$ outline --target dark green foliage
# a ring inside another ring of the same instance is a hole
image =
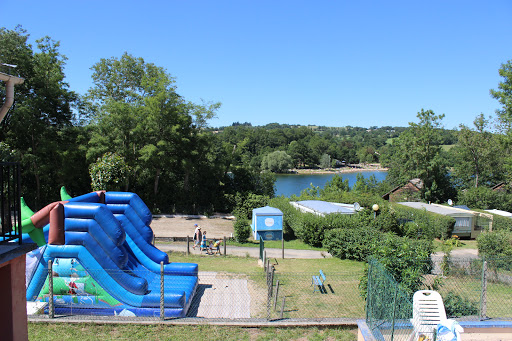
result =
[[[512,270],[512,264],[509,260],[512,255],[512,232],[508,231],[498,231],[494,232],[482,232],[477,238],[477,245],[479,254],[485,257],[488,262],[490,268],[494,270],[501,269]]]
[[[412,238],[425,238],[431,240],[436,238],[445,239],[449,238],[455,224],[455,219],[451,217],[445,216],[438,214],[408,207],[402,205],[396,204],[391,207],[396,217],[400,224],[400,235]]]
[[[243,243],[247,242],[247,241],[250,236],[251,232],[251,228],[249,224],[248,225],[248,220],[241,218],[237,218],[234,223],[234,237],[237,242]]]
[[[269,199],[267,196],[250,193],[244,196],[238,192],[235,197],[235,207],[233,213],[237,218],[250,219],[252,218],[252,210],[256,208],[267,206]]]
[[[493,214],[493,217],[492,230],[496,232],[499,231],[512,231],[512,219],[508,217],[500,216],[502,215]],[[490,212],[485,212],[488,213]]]
[[[446,314],[448,318],[452,318],[466,316],[471,316],[478,315],[478,307],[477,303],[473,302],[466,298],[460,296],[451,291],[444,295],[443,296],[443,301],[445,308]]]
[[[289,240],[295,238],[294,228],[299,225],[302,218],[302,213],[295,208],[290,204],[290,199],[283,196],[281,196],[270,199],[268,205],[272,207],[280,209],[283,214],[283,231],[285,239]]]
[[[493,191],[492,189],[485,187],[473,187],[463,191],[459,191],[458,197],[457,204],[461,205],[465,205],[473,209],[498,209],[506,211],[512,207],[512,195],[504,191]]]
[[[381,233],[373,227],[347,227],[345,228],[337,228],[332,230],[326,231],[323,243],[324,246],[332,256],[342,259],[348,259],[360,261],[366,261],[368,256],[374,253],[379,241],[381,237]]]
[[[376,258],[385,268],[388,273],[399,283],[401,290],[411,295],[422,287],[422,275],[430,273],[432,266],[430,255],[434,249],[432,241],[422,240],[413,240],[406,238],[396,236],[388,233],[381,235],[378,246],[372,256]],[[367,288],[368,274],[366,269],[359,286],[363,298],[367,296]]]

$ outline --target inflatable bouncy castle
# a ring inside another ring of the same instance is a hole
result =
[[[198,265],[190,263],[169,263],[168,255],[152,245],[153,233],[149,226],[152,218],[151,212],[137,194],[124,192],[95,192],[72,198],[62,189],[61,194],[62,201],[53,203],[34,214],[26,205],[22,209],[22,222],[24,231],[29,231],[23,237],[25,242],[36,242],[41,247],[27,255],[27,301],[49,301],[48,264],[52,260],[53,300],[56,314],[65,314],[143,316],[160,316],[161,281],[160,270],[163,261],[164,279],[164,304],[166,317],[185,317],[194,296],[198,283]]]

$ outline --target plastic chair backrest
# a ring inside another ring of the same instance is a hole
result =
[[[422,290],[416,292],[413,297],[413,317],[412,322],[414,329],[416,335],[422,334],[433,335],[434,331],[439,323],[441,321],[446,319],[446,314],[442,298],[438,292],[429,290]]]

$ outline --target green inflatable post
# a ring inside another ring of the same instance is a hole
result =
[[[23,233],[28,233],[30,237],[39,247],[46,245],[46,242],[42,228],[36,228],[33,224],[30,218],[31,218],[34,213],[28,206],[25,201],[23,197],[21,197],[21,213],[22,225],[21,223]]]
[[[65,186],[62,186],[60,190],[61,201],[65,201],[73,198],[68,194],[68,192],[66,190]]]

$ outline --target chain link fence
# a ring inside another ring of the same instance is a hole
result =
[[[195,276],[163,276],[162,283],[160,274],[145,272],[119,273],[110,271],[89,269],[85,270],[78,264],[63,270],[61,265],[58,271],[48,269],[52,276],[47,277],[39,295],[33,300],[47,304],[40,310],[39,317],[70,316],[87,319],[91,316],[105,316],[109,319],[135,318],[140,320],[149,319],[167,319],[171,318],[190,319],[197,318],[206,319],[271,321],[281,319],[316,319],[347,318],[356,319],[364,316],[364,299],[359,295],[358,285],[363,272],[359,271],[331,273],[327,271],[320,285],[313,283],[313,277],[319,277],[319,273],[293,272],[278,272],[268,259],[262,271],[251,273],[199,272],[195,289],[188,293],[186,288],[195,280]],[[130,287],[114,286],[104,287],[109,278],[124,276],[142,278],[148,282],[144,294],[136,295],[131,292],[141,289],[135,286]],[[160,288],[163,283],[163,296]],[[146,307],[136,306],[137,303]],[[178,295],[184,292],[184,297]]]
[[[512,258],[474,258],[468,259],[441,257],[432,259],[433,267],[431,274],[423,276],[423,283],[419,289],[434,290],[441,295],[447,318],[451,318],[460,321],[468,321],[492,319],[512,319]],[[413,303],[412,294],[403,289],[394,279],[382,264],[372,258],[369,262],[368,277],[368,295],[366,309],[366,321],[374,336],[380,340],[409,340],[413,331]]]

